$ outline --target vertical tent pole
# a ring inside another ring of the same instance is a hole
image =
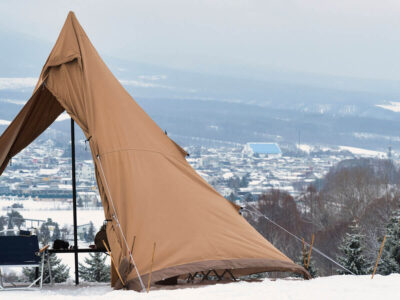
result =
[[[75,271],[75,284],[77,285],[79,284],[78,261],[78,252],[77,229],[77,213],[76,190],[76,181],[75,158],[75,138],[74,121],[71,117],[71,144],[72,176],[72,180],[73,212],[73,216],[74,238],[74,249]]]

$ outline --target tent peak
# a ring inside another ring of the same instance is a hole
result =
[[[75,11],[69,11],[69,12],[66,19],[65,23],[72,22],[77,22],[79,23],[75,13],[73,12]]]

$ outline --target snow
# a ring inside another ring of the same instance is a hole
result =
[[[37,201],[32,199],[19,201],[11,198],[0,197],[0,215],[5,215],[8,207],[15,203],[21,203],[25,207],[22,209],[16,209],[24,218],[31,219],[47,220],[49,218],[58,223],[62,227],[65,225],[73,225],[73,220],[72,205],[70,201],[66,200],[62,201],[44,200]],[[78,225],[86,224],[92,221],[97,230],[99,229],[103,223],[104,219],[104,211],[102,207],[97,208],[78,208],[77,213],[77,217]]]
[[[305,153],[310,153],[312,149],[312,146],[305,144],[296,144],[297,148],[301,150],[302,151],[307,152]]]
[[[0,299],[43,300],[49,299],[56,300],[73,300],[116,299],[120,300],[131,299],[144,299],[148,300],[155,299],[161,300],[166,299],[172,299],[176,300],[185,299],[195,300],[200,299],[284,299],[308,300],[333,299],[350,300],[359,299],[400,299],[400,290],[398,286],[400,279],[400,274],[393,274],[389,276],[376,275],[372,281],[370,275],[363,276],[341,275],[326,277],[322,277],[311,280],[294,279],[294,278],[272,280],[268,279],[260,282],[247,282],[243,281],[223,284],[207,285],[182,285],[178,287],[156,287],[151,289],[149,294],[122,290],[115,291],[107,284],[92,284],[84,283],[77,287],[70,282],[66,284],[60,284],[52,286],[45,285],[42,291],[16,291],[0,292]]]
[[[232,172],[227,172],[223,174],[223,178],[226,180],[231,178],[235,176],[234,175]]]
[[[400,102],[390,102],[390,104],[382,105],[384,104],[378,105],[375,106],[385,109],[390,110],[394,112],[400,112]]]
[[[356,155],[360,155],[366,157],[386,157],[386,153],[384,152],[377,151],[360,148],[345,146],[339,146],[339,149],[342,150],[346,150]]]
[[[61,170],[58,168],[53,168],[51,169],[40,169],[39,171],[39,175],[55,175]]]

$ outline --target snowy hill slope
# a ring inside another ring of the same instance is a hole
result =
[[[273,281],[267,279],[261,282],[243,282],[205,286],[189,287],[169,290],[165,289],[151,290],[149,294],[126,291],[113,291],[108,285],[102,284],[89,285],[85,283],[78,287],[71,285],[57,285],[53,287],[47,286],[41,291],[20,291],[0,292],[0,299],[43,300],[49,299],[56,300],[69,300],[102,299],[106,300],[113,299],[123,300],[128,299],[172,299],[177,300],[186,299],[297,299],[317,300],[324,299],[339,299],[343,300],[350,299],[400,299],[400,274],[393,274],[389,276],[376,275],[372,281],[370,275],[364,276],[339,276],[323,277],[307,281],[299,279],[280,279]]]

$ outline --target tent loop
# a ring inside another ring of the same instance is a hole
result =
[[[141,277],[139,271],[133,258],[133,256],[130,250],[125,236],[122,230],[119,220],[117,216],[115,207],[113,201],[108,184],[105,175],[99,154],[97,154],[97,158],[99,162],[100,167],[104,180],[105,185],[109,196],[110,201],[112,205],[113,211],[114,212],[113,217],[114,218],[122,236],[126,247],[128,251],[131,260],[133,264],[142,288],[142,292],[146,290]]]
[[[87,151],[87,143],[91,144],[90,143],[90,141],[92,137],[93,136],[89,136],[85,141],[85,151]]]
[[[291,236],[299,241],[303,242],[303,240],[298,237],[294,234],[290,232],[286,229],[275,222],[262,213],[256,208],[254,206],[248,205],[247,206],[242,208],[245,211],[249,212],[251,214],[255,214],[259,216],[257,217],[262,217],[290,235]],[[346,268],[318,249],[314,247],[313,246],[313,250],[322,256],[335,264],[344,270],[348,272],[353,275],[357,275],[353,273],[353,272]],[[251,211],[246,207],[250,207],[255,211]],[[305,242],[304,243],[310,247],[310,243]]]

